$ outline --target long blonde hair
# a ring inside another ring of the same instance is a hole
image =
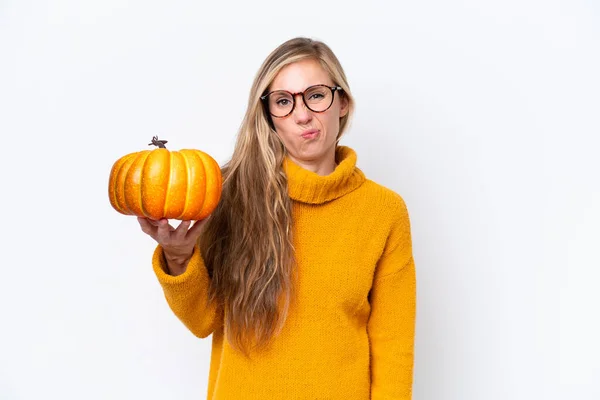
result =
[[[292,63],[307,59],[317,59],[335,83],[343,88],[342,94],[348,100],[349,112],[341,119],[337,141],[346,130],[354,108],[354,104],[343,68],[330,48],[322,42],[302,37],[297,37],[284,42],[266,58],[256,75],[249,96],[247,110],[241,125],[231,160],[222,167],[223,189],[221,201],[207,222],[200,240],[201,253],[211,278],[208,302],[217,301],[222,311],[226,311],[224,320],[226,336],[231,345],[247,356],[250,348],[263,348],[275,334],[279,333],[285,322],[290,305],[295,293],[295,265],[292,229],[291,201],[288,195],[287,179],[282,166],[287,151],[273,127],[270,117],[260,100],[260,96],[266,94],[275,77],[282,68]],[[280,314],[279,305],[280,297],[283,301]]]

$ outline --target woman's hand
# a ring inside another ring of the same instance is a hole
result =
[[[149,235],[161,245],[168,267],[167,273],[174,276],[179,275],[185,272],[187,265],[193,253],[194,247],[198,240],[201,234],[202,228],[207,220],[206,218],[200,221],[196,221],[191,228],[189,228],[192,221],[182,221],[176,229],[169,224],[167,219],[153,220],[149,218],[139,217],[137,218],[143,232]]]

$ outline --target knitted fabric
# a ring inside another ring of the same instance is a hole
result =
[[[203,307],[210,280],[197,245],[185,272],[177,277],[166,274],[162,248],[158,245],[153,256],[153,268],[171,309],[192,333],[203,339],[212,334],[212,345],[207,400],[321,399],[326,400],[408,400],[412,398],[414,336],[416,311],[416,281],[409,218],[405,203],[400,195],[366,178],[362,171],[356,167],[356,153],[348,147],[340,146],[336,150],[337,167],[330,175],[320,176],[297,165],[287,157],[284,162],[284,170],[288,177],[289,195],[292,199],[293,235],[298,272],[297,297],[293,299],[283,330],[265,351],[252,353],[249,360],[234,350],[224,338],[223,312],[213,305],[207,309]]]

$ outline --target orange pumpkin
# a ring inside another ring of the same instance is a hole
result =
[[[169,151],[164,145],[168,141],[160,140],[155,136],[150,144],[159,148],[129,154],[117,160],[111,169],[108,194],[112,207],[121,214],[146,217],[156,220],[163,218],[181,220],[200,220],[208,216],[216,207],[220,199],[222,187],[222,178],[219,165],[211,156],[199,150],[185,149],[178,151]]]

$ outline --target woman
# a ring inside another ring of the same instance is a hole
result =
[[[354,103],[344,71],[333,52],[322,42],[297,37],[282,44],[269,55],[257,73],[250,94],[248,106],[231,160],[223,167],[223,190],[221,201],[210,217],[193,225],[185,220],[175,229],[164,220],[139,219],[142,230],[159,242],[153,256],[153,267],[171,309],[195,335],[203,339],[212,333],[212,350],[207,399],[375,399],[411,399],[416,285],[409,219],[405,204],[400,195],[367,179],[356,165],[357,154],[350,148],[337,145],[352,115]]]

